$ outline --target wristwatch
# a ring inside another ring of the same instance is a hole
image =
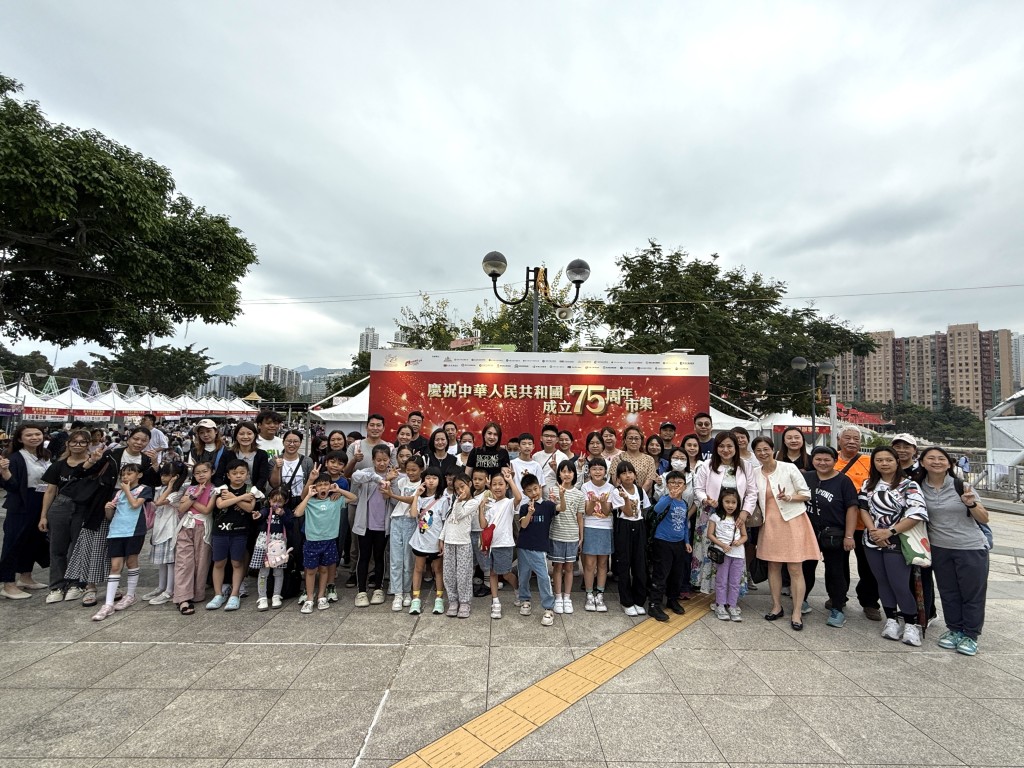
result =
[[[973,509],[977,507],[978,506],[977,501],[973,503],[968,505],[964,505],[969,509]]]
[[[890,537],[894,538],[898,536],[898,534],[895,528],[896,527],[891,527],[889,530]]]

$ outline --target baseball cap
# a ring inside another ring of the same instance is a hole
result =
[[[900,433],[893,436],[891,443],[902,442],[909,444],[916,449],[918,446],[916,439],[910,433]]]
[[[667,422],[662,423],[659,429],[661,429],[670,428],[674,430],[676,429],[676,425],[669,421],[665,421]]]
[[[213,420],[209,419],[202,419],[196,424],[196,428],[206,428],[215,429],[218,427]]]

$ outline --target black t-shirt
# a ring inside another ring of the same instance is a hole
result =
[[[705,442],[699,442],[700,450],[700,459],[703,461],[710,459],[713,451],[714,443],[714,439],[712,438]]]
[[[428,439],[421,434],[417,436],[408,444],[411,451],[414,453],[426,454],[429,449],[429,444]]]
[[[499,474],[502,468],[510,466],[510,458],[507,450],[498,446],[492,447],[483,446],[474,448],[467,459],[467,466],[472,469],[478,469],[485,470],[490,477]]]
[[[820,531],[827,527],[836,527],[845,529],[847,508],[858,505],[857,492],[851,480],[845,474],[838,474],[826,480],[819,480],[816,471],[803,473],[809,488],[815,496],[813,502],[807,502],[807,510],[814,529]]]
[[[212,513],[214,524],[213,535],[229,535],[247,532],[252,520],[251,513],[243,510],[237,505],[233,505],[217,510],[216,504]],[[248,486],[233,488],[229,486],[222,493],[222,497],[239,496],[243,495],[249,490]]]
[[[74,479],[80,476],[83,469],[83,464],[81,463],[73,467],[69,465],[66,459],[59,459],[50,465],[43,473],[42,478],[43,482],[57,486],[59,492],[70,483]]]

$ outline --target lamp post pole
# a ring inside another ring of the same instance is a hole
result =
[[[811,395],[811,428],[812,434],[811,445],[812,449],[817,442],[816,421],[816,384],[819,373],[830,377],[835,369],[835,364],[828,360],[814,364],[809,364],[805,358],[797,356],[791,362],[792,369],[799,372],[807,369],[810,375]]]

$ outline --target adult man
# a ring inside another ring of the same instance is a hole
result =
[[[284,449],[283,442],[277,434],[284,420],[283,416],[275,411],[267,410],[261,410],[255,420],[258,432],[256,443],[256,447],[266,451],[271,461],[282,454]]]
[[[415,453],[426,454],[430,448],[428,439],[421,435],[421,430],[424,418],[422,412],[418,411],[412,411],[407,418],[407,423],[410,427],[413,434],[413,438],[409,444],[410,449]],[[368,457],[372,450],[372,446],[366,453]],[[448,442],[451,443],[451,437]]]
[[[672,450],[675,448],[674,441],[677,430],[675,424],[669,421],[662,423],[659,429],[659,435],[664,445],[662,454],[662,458],[667,461],[670,459]]]
[[[838,436],[839,454],[835,464],[835,469],[849,478],[858,492],[870,474],[870,459],[860,453],[861,433],[857,427],[851,425],[842,429]],[[856,592],[860,604],[866,617],[873,621],[881,621],[878,591],[878,586],[868,563],[863,542],[864,523],[858,518],[855,539],[855,553],[859,577]],[[826,608],[831,609],[831,604],[826,602]]]
[[[153,451],[155,455],[150,457],[158,467],[163,461],[163,452],[169,448],[168,440],[165,434],[156,427],[156,416],[152,413],[147,413],[142,416],[141,421],[141,425],[149,429],[151,434],[150,440],[144,452]]]
[[[703,462],[711,458],[714,442],[712,435],[712,418],[710,414],[706,412],[698,412],[694,417],[694,430],[698,438],[700,449],[700,457]]]
[[[803,472],[813,496],[809,505],[811,521],[821,546],[825,572],[825,586],[831,605],[829,617],[826,622],[829,627],[841,628],[846,620],[844,610],[850,583],[849,553],[854,550],[856,525],[859,518],[857,491],[849,477],[835,470],[837,452],[829,446],[816,446],[811,452],[813,471]],[[808,595],[814,584],[814,569],[804,569]]]
[[[392,444],[382,439],[385,426],[384,416],[374,412],[368,416],[366,428],[367,437],[352,442],[349,451],[349,458],[344,470],[344,475],[350,479],[356,470],[374,468],[372,456],[373,448],[380,444],[392,448]],[[341,526],[341,556],[344,565],[351,564],[354,553],[355,538],[350,533],[355,518],[356,504],[348,504],[348,515],[343,515]],[[355,587],[357,581],[354,569],[347,580],[345,587]],[[422,425],[422,414],[420,414],[420,425]]]
[[[448,451],[450,455],[457,455],[459,451],[458,440],[458,425],[452,421],[446,421],[442,426],[442,428],[448,437],[449,445]]]
[[[542,486],[551,487],[557,487],[558,483],[557,476],[557,468],[560,463],[569,459],[567,455],[558,449],[558,427],[552,424],[547,424],[542,428],[541,435],[542,449],[533,454],[532,459],[540,464],[544,471],[544,478],[539,478]]]

